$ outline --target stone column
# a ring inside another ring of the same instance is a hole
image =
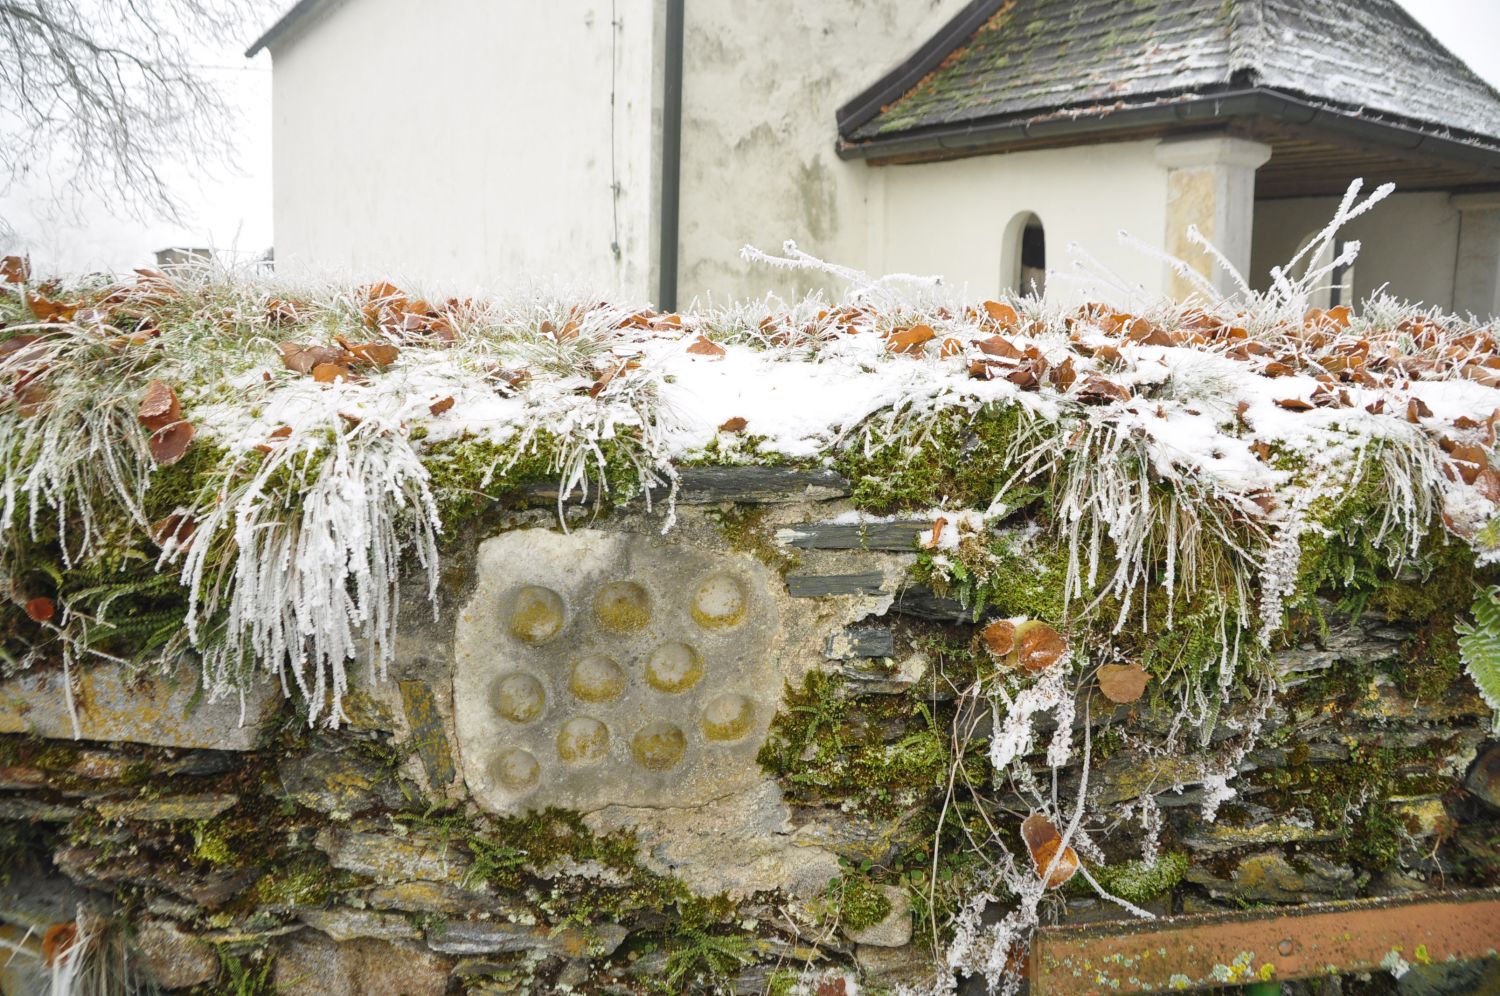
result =
[[[1164,247],[1168,253],[1189,263],[1226,296],[1235,292],[1234,282],[1210,257],[1187,240],[1187,226],[1193,225],[1249,280],[1255,171],[1271,157],[1270,145],[1234,137],[1218,136],[1165,140],[1155,148],[1156,161],[1167,169],[1167,197]],[[1182,299],[1194,291],[1192,282],[1168,270],[1165,289],[1174,298]]]
[[[1455,194],[1450,199],[1452,205],[1459,213],[1458,249],[1454,278],[1453,311],[1460,315],[1472,312],[1482,322],[1500,314],[1500,191],[1468,194]]]

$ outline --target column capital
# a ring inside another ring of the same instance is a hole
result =
[[[1227,135],[1166,139],[1159,142],[1154,151],[1155,159],[1160,165],[1170,168],[1198,168],[1212,166],[1235,166],[1256,169],[1271,158],[1272,147],[1264,143]]]

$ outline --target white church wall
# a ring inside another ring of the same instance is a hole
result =
[[[748,6],[736,0],[693,0],[686,4],[679,300],[684,306],[696,296],[724,299],[762,296],[768,289],[789,297],[829,283],[815,275],[748,266],[738,256],[745,244],[776,251],[787,238],[824,259],[860,268],[867,268],[867,185],[874,170],[861,161],[841,161],[835,151],[837,109],[906,58],[963,6],[963,0],[769,0]]]
[[[1453,304],[1455,262],[1458,248],[1459,217],[1446,192],[1397,192],[1346,226],[1340,237],[1361,241],[1361,251],[1351,274],[1354,301],[1361,301],[1385,284],[1387,293],[1397,297],[1447,309]],[[1255,209],[1250,283],[1261,291],[1270,285],[1269,268],[1286,263],[1333,216],[1339,197],[1308,197],[1257,201]]]
[[[1046,298],[1067,305],[1093,299],[1116,301],[1121,297],[1093,280],[1080,280],[1066,246],[1076,243],[1130,285],[1140,285],[1151,298],[1163,292],[1166,273],[1160,259],[1120,243],[1121,229],[1154,248],[1162,246],[1166,213],[1166,170],[1154,159],[1155,140],[982,156],[944,162],[873,167],[883,177],[872,196],[873,270],[938,274],[972,299],[992,296],[1019,283],[1019,221],[1032,212],[1043,224],[1048,274]]]
[[[492,3],[487,0],[361,0],[327,5],[319,16],[273,47],[275,231],[278,270],[297,276],[329,272],[404,280],[453,289],[511,287],[524,276],[643,299],[655,293],[655,247],[659,12],[650,0],[582,0],[565,4]]]

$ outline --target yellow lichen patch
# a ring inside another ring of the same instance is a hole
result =
[[[746,616],[747,598],[743,584],[730,574],[715,574],[705,578],[699,585],[692,600],[692,615],[697,624],[709,630],[726,629],[739,625]]]
[[[590,655],[575,662],[570,672],[569,688],[573,695],[582,701],[596,703],[612,701],[620,697],[624,690],[627,677],[616,661],[606,655]]]
[[[608,751],[610,736],[608,728],[600,721],[591,717],[582,716],[569,719],[562,726],[557,737],[557,748],[559,757],[566,762],[586,763],[596,761],[604,757]]]
[[[719,696],[709,702],[703,711],[701,724],[705,737],[711,740],[728,741],[740,739],[750,730],[754,719],[754,707],[749,697],[731,693]]]
[[[637,762],[647,769],[660,771],[672,768],[682,760],[686,750],[686,737],[680,728],[668,722],[655,722],[641,729],[633,738],[632,753]]]
[[[701,655],[693,646],[683,643],[673,642],[661,645],[651,653],[646,666],[646,680],[654,688],[665,693],[680,693],[692,687],[702,678],[704,671]]]
[[[634,632],[643,629],[651,619],[651,605],[649,593],[642,585],[633,581],[615,581],[604,584],[596,593],[593,604],[595,616],[601,626],[607,630],[618,632]]]
[[[513,748],[502,753],[496,760],[491,769],[491,775],[500,784],[511,791],[522,791],[536,784],[540,776],[540,766],[536,758],[530,752],[520,748]]]
[[[509,622],[509,630],[517,639],[530,644],[541,644],[553,638],[562,628],[565,616],[564,607],[561,597],[550,589],[538,586],[525,586],[518,590],[514,597]]]
[[[545,705],[545,691],[540,681],[531,675],[521,672],[514,672],[503,676],[495,682],[492,693],[492,702],[497,713],[515,723],[529,723],[540,715]]]

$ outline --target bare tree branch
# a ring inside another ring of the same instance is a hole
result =
[[[229,150],[235,114],[218,86],[197,65],[213,40],[246,38],[274,7],[270,0],[246,3],[233,0],[0,0],[0,193],[45,161],[56,195],[93,193],[141,217],[157,216],[181,221],[180,205],[162,171],[167,163],[206,170],[222,163]]]

